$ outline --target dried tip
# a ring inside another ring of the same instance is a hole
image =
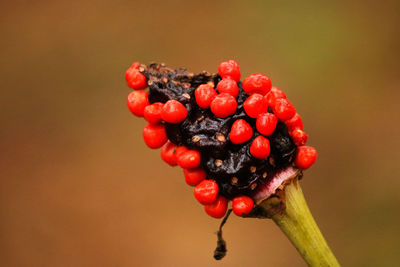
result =
[[[217,234],[218,239],[217,240],[217,246],[215,250],[214,251],[214,259],[219,260],[220,260],[225,257],[226,253],[227,253],[226,244],[226,243],[222,236],[222,228],[226,222],[232,211],[232,209],[229,209],[227,213],[221,223],[218,231]]]

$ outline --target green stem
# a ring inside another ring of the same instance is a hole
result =
[[[298,251],[309,266],[340,266],[337,260],[327,244],[318,227],[308,207],[298,181],[296,179],[285,187],[286,208],[284,212],[279,213],[272,216],[273,221],[278,225]]]

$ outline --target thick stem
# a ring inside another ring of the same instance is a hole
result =
[[[308,207],[297,179],[295,179],[285,187],[285,197],[286,207],[285,211],[272,216],[273,220],[287,236],[309,266],[340,266],[337,260],[327,244],[318,227]]]

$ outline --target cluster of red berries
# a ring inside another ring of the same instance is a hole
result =
[[[130,110],[136,116],[143,117],[149,122],[143,131],[143,137],[146,145],[153,149],[161,148],[161,158],[172,167],[178,165],[183,168],[186,183],[191,186],[195,186],[194,193],[195,198],[204,206],[206,213],[213,217],[218,218],[223,217],[227,210],[229,199],[219,194],[219,187],[217,182],[211,179],[207,179],[208,175],[202,166],[201,152],[175,144],[168,140],[165,124],[180,124],[188,117],[188,111],[184,104],[174,99],[170,99],[164,102],[155,102],[150,104],[148,92],[144,91],[148,84],[146,77],[143,73],[145,66],[136,62],[127,70],[125,75],[128,85],[135,90],[128,95],[127,103]],[[316,151],[313,147],[305,146],[308,136],[303,130],[302,120],[292,103],[287,100],[285,93],[277,87],[273,87],[270,78],[260,73],[254,73],[244,79],[241,86],[248,97],[243,103],[244,112],[250,118],[255,120],[255,130],[245,119],[237,119],[231,126],[229,134],[229,140],[232,144],[239,145],[249,141],[254,137],[254,130],[259,133],[252,141],[248,152],[256,159],[267,159],[271,151],[269,136],[273,134],[279,122],[285,123],[291,138],[297,147],[296,157],[294,162],[295,166],[301,169],[308,169],[316,159]],[[232,59],[218,65],[218,72],[220,79],[216,86],[212,83],[206,83],[198,85],[194,92],[195,102],[200,109],[209,109],[216,118],[225,118],[233,115],[237,112],[239,89],[238,83],[241,76],[238,63]],[[253,198],[243,195],[232,198],[232,211],[239,216],[249,215],[254,206]]]

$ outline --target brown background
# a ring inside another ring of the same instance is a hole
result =
[[[0,101],[0,266],[305,266],[300,257],[276,226],[270,221],[231,218],[225,229],[229,252],[223,262],[215,262],[210,255],[215,245],[218,221],[207,216],[192,195],[192,189],[185,184],[181,170],[162,163],[158,152],[145,147],[140,133],[146,122],[132,116],[126,108],[126,95],[131,91],[125,84],[123,72],[134,61],[160,61],[174,67],[185,66],[194,71],[208,70],[215,71],[219,62],[232,58],[239,61],[243,76],[253,72],[262,72],[270,76],[274,83],[284,89],[304,119],[306,131],[310,134],[309,143],[318,149],[319,157],[316,165],[306,173],[302,185],[312,211],[338,259],[345,266],[395,266],[399,263],[400,213],[399,119],[400,13],[398,1],[149,1],[0,1],[1,96]]]

